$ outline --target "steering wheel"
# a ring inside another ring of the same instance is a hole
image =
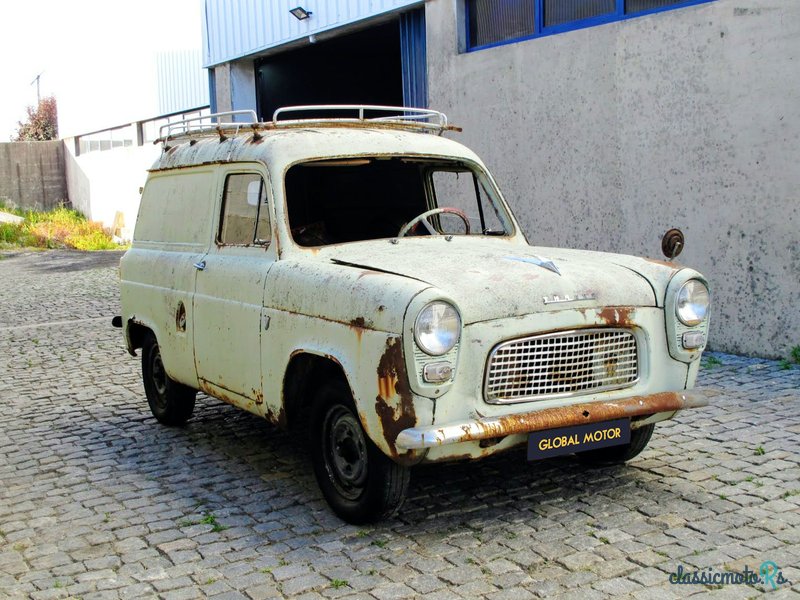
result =
[[[432,227],[427,220],[432,215],[447,213],[456,215],[465,223],[466,235],[470,235],[470,226],[468,217],[462,210],[452,207],[441,207],[426,211],[415,217],[400,229],[397,237],[402,238],[415,226],[421,221],[432,236],[438,234]]]

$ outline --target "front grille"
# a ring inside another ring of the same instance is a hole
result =
[[[485,382],[485,400],[490,403],[515,402],[617,389],[631,386],[638,381],[638,356],[636,338],[629,330],[604,328],[566,331],[511,340],[500,344],[490,353]]]

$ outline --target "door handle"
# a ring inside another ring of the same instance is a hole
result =
[[[201,271],[205,270],[206,266],[206,262],[204,260],[199,262],[193,264],[193,265],[196,269]]]

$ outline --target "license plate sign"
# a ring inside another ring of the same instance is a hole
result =
[[[529,435],[527,456],[528,460],[535,460],[630,443],[630,419],[620,419],[618,420],[533,432]]]

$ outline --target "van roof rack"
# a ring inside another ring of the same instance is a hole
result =
[[[461,128],[449,124],[446,115],[442,112],[423,108],[374,105],[298,105],[278,108],[273,114],[272,121],[260,123],[254,110],[241,110],[221,112],[194,117],[166,124],[159,128],[159,137],[155,143],[160,143],[166,148],[167,142],[178,139],[197,136],[219,135],[221,139],[249,130],[254,132],[287,128],[312,127],[345,127],[388,128],[409,130],[440,135],[445,131],[461,131]],[[289,119],[281,118],[290,113],[306,113],[306,115]],[[343,116],[324,116],[308,115],[308,113],[340,114]],[[246,121],[233,120],[242,115],[250,118]],[[233,119],[230,121],[222,121],[223,118]]]

